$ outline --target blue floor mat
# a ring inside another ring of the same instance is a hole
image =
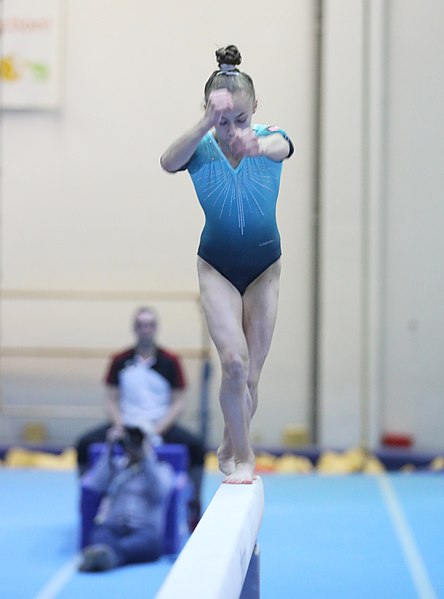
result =
[[[265,489],[265,513],[259,539],[261,550],[261,599],[426,599],[427,588],[433,592],[427,599],[444,599],[444,577],[442,541],[444,529],[444,476],[437,474],[391,474],[384,479],[396,500],[396,507],[416,549],[413,564],[406,553],[406,541],[397,529],[394,515],[389,508],[380,477],[361,475],[336,476],[271,474],[262,476]],[[172,561],[166,557],[153,564],[131,566],[102,574],[79,574],[70,564],[76,555],[78,544],[78,483],[75,473],[38,470],[15,470],[4,468],[0,470],[0,515],[1,598],[6,599],[69,599],[152,599],[171,567]],[[208,504],[221,481],[220,475],[210,474],[205,476],[204,505]],[[422,565],[427,581],[415,580],[415,560]]]

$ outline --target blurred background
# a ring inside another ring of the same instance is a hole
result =
[[[444,400],[444,237],[444,5],[441,0],[250,0],[221,6],[203,0],[151,2],[138,0],[1,0],[0,288],[0,445],[34,442],[69,447],[80,433],[104,419],[103,379],[109,355],[132,343],[131,320],[134,308],[148,303],[160,312],[159,343],[181,354],[188,378],[188,409],[183,419],[195,430],[202,428],[201,399],[205,395],[204,370],[210,363],[208,444],[217,445],[223,427],[217,398],[219,369],[199,308],[195,258],[203,217],[187,173],[168,175],[159,167],[159,157],[167,145],[202,115],[203,85],[216,66],[214,51],[234,42],[243,54],[242,67],[255,81],[259,104],[255,122],[284,127],[294,142],[295,156],[285,164],[277,212],[283,245],[283,268],[279,314],[273,345],[261,379],[259,409],[252,424],[252,442],[262,446],[378,447],[388,433],[420,450],[435,451],[443,448]]]

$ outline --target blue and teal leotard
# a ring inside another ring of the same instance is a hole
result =
[[[211,132],[203,137],[191,159],[186,166],[192,179],[200,203],[205,213],[206,221],[201,236],[198,255],[232,283],[242,295],[248,286],[252,282],[279,258],[281,253],[280,237],[276,220],[276,206],[283,162],[276,162],[264,156],[252,157],[244,157],[236,168],[233,168],[223,153]],[[293,151],[293,147],[285,132],[277,127],[267,127],[263,125],[255,125],[252,130],[259,136],[274,134],[281,134],[289,141],[290,147],[289,157]]]

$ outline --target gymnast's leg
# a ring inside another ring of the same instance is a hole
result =
[[[261,372],[270,348],[276,321],[278,304],[280,271],[281,271],[281,259],[279,259],[258,277],[247,289],[243,297],[243,326],[248,346],[249,356],[248,389],[251,409],[250,413],[252,418],[257,409],[258,399],[258,385]]]
[[[276,320],[281,262],[279,260],[273,264],[248,287],[242,298],[228,281],[203,261],[199,262],[199,276],[201,285],[202,301],[207,318],[211,334],[219,353],[222,366],[222,381],[220,399],[225,421],[224,439],[218,451],[219,464],[222,471],[228,475],[226,482],[251,482],[253,478],[254,464],[254,456],[248,439],[250,422],[257,408],[258,386],[260,374],[269,350]],[[245,385],[245,366],[247,376]]]
[[[243,311],[243,302],[240,293],[230,282],[206,262],[198,257],[198,269],[201,298],[210,333],[219,355],[222,369],[222,378],[220,390],[220,403],[231,443],[228,453],[223,443],[218,452],[220,469],[228,475],[226,482],[249,483],[253,482],[254,466],[254,455],[249,440],[250,406],[247,401],[247,387],[249,363],[247,341],[242,327]]]
[[[246,399],[250,414],[250,422],[256,410],[258,402],[258,385],[262,369],[270,348],[276,320],[278,303],[280,270],[281,270],[281,259],[274,263],[248,287],[243,297],[243,329],[246,338],[249,356],[249,366]],[[234,471],[234,458],[229,459],[233,454],[231,442],[226,426],[223,441],[218,451],[223,457],[224,471],[227,475]]]

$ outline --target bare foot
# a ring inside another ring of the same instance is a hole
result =
[[[227,428],[225,425],[222,442],[217,451],[217,455],[219,464],[219,468],[221,472],[227,475],[231,475],[234,471],[236,466],[230,437],[227,430]]]
[[[235,469],[222,483],[229,484],[252,484],[255,478],[254,473],[255,464],[254,459],[253,461],[237,462],[235,464]]]
[[[229,452],[224,449],[222,444],[217,451],[217,456],[219,464],[219,468],[221,472],[227,475],[231,475],[235,471],[236,467],[235,460],[233,454]]]

